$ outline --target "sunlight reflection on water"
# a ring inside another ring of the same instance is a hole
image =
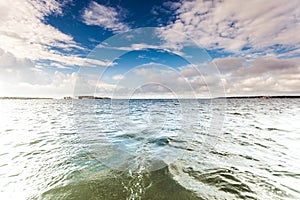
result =
[[[23,199],[40,197],[46,199],[69,199],[75,196],[79,199],[86,199],[87,192],[92,197],[109,199],[136,198],[143,197],[147,199],[171,199],[175,196],[187,199],[226,198],[293,199],[300,198],[299,185],[300,164],[299,160],[300,154],[299,99],[260,99],[236,100],[232,99],[227,102],[226,118],[222,137],[215,138],[218,142],[216,148],[203,150],[204,139],[212,136],[207,132],[211,116],[208,101],[203,100],[189,111],[197,113],[198,118],[188,118],[189,126],[185,131],[189,131],[188,137],[184,137],[180,121],[182,120],[176,109],[176,100],[140,100],[132,101],[133,106],[128,115],[136,125],[127,127],[126,120],[116,126],[110,110],[110,101],[77,101],[78,106],[74,106],[74,102],[61,100],[0,100],[0,140],[1,152],[0,177],[1,199]],[[162,166],[155,171],[145,170],[145,162],[152,159],[152,164]],[[149,120],[160,121],[164,118],[163,129],[158,131],[153,122],[149,127]],[[142,129],[149,132],[138,132]],[[118,112],[123,112],[121,106]]]

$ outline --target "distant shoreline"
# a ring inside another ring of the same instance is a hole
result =
[[[300,96],[293,95],[289,96],[273,95],[275,96],[237,96],[221,97],[216,98],[219,99],[256,99],[254,98],[266,99],[273,98],[271,99],[276,98],[300,98]]]
[[[85,98],[87,96],[84,96],[84,98],[64,98],[59,99],[55,98],[36,97],[0,97],[0,100],[78,100],[87,99],[96,100],[101,99],[105,100],[109,100],[112,98],[106,97],[98,97],[90,98],[92,97]],[[232,96],[226,97],[208,98],[196,98],[199,99],[207,99],[205,100],[212,99],[275,99],[273,98],[285,99],[300,98],[300,96],[296,96],[296,95],[289,96],[285,95],[286,96],[275,95],[277,96]],[[139,98],[139,99],[143,100],[152,99],[150,100],[161,99],[165,99],[167,100],[168,98]],[[170,98],[170,99],[174,99],[172,98]],[[116,99],[116,100],[120,100],[118,99]],[[137,98],[136,100],[138,100]],[[121,100],[121,97],[120,99]],[[188,98],[187,99],[188,101]]]
[[[50,100],[55,98],[51,98],[37,97],[0,97],[1,100]]]

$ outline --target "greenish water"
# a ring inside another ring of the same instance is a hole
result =
[[[85,179],[60,187],[55,188],[42,194],[41,199],[128,199],[138,199],[142,197],[144,199],[200,199],[194,194],[183,187],[173,180],[171,175],[167,168],[164,168],[159,170],[145,174],[132,174],[130,175],[124,172],[108,171],[106,176],[93,174],[93,177],[86,177]]]
[[[226,101],[193,100],[120,100],[113,102],[106,100],[0,100],[0,148],[0,199],[118,199],[300,199],[300,148],[299,99],[231,99]],[[219,109],[225,116],[224,122],[216,125],[214,133],[210,128],[215,119],[223,120],[220,112],[216,114],[212,109]],[[216,104],[226,105],[225,110],[220,109]]]

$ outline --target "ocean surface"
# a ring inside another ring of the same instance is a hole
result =
[[[176,199],[300,199],[300,99],[275,99],[166,100],[0,100],[0,199],[42,199],[82,200],[111,199],[149,199],[153,200]]]

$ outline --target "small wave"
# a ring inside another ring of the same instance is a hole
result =
[[[243,199],[247,198],[251,198],[255,199],[255,194],[247,184],[243,183],[243,181],[238,178],[232,170],[219,168],[221,169],[211,169],[203,171],[204,172],[195,171],[191,168],[184,170],[184,172],[189,174],[192,177],[205,184],[212,185],[210,186],[216,187],[221,191],[223,191],[227,193],[229,193],[239,198]]]
[[[267,128],[268,131],[278,131],[287,132],[284,130],[272,127]]]
[[[58,199],[62,200],[73,199],[79,200],[92,199],[98,199],[115,200],[126,199],[130,200],[137,199],[162,200],[160,199],[169,200],[179,199],[190,200],[200,200],[194,193],[186,189],[177,183],[172,177],[167,167],[166,167],[159,170],[150,172],[145,171],[137,172],[121,172],[115,171],[101,172],[101,175],[94,174],[87,178],[70,183],[66,185],[54,188],[43,193],[38,199],[43,200]]]
[[[154,138],[149,140],[149,143],[153,143],[159,146],[164,146],[168,144],[169,144],[170,141],[168,137],[160,137],[158,138]]]
[[[237,115],[241,116],[243,114],[236,112],[232,113],[229,113],[233,115]]]

